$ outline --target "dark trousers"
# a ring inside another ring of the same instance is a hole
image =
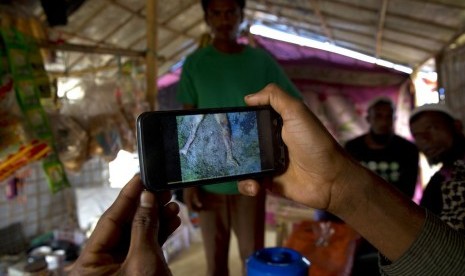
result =
[[[233,230],[238,240],[239,251],[243,266],[245,265],[245,260],[254,252],[264,247],[264,230],[265,208],[265,192],[255,197],[251,197],[240,195],[226,195],[201,192],[200,199],[203,207],[199,214],[200,223],[206,256],[207,262],[207,275],[212,276],[228,276],[228,257],[231,229]]]

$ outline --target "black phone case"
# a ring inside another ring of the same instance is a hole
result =
[[[287,164],[287,150],[281,138],[282,120],[279,114],[274,111],[270,106],[257,106],[255,107],[217,108],[186,110],[170,111],[158,111],[142,113],[137,120],[137,139],[140,168],[141,177],[146,188],[152,191],[167,190],[178,189],[193,186],[203,185],[233,181],[250,178],[260,178],[272,174],[279,174],[284,170]],[[164,162],[179,162],[175,156],[166,156],[163,145],[165,139],[178,139],[175,137],[167,136],[167,133],[173,133],[172,129],[165,129],[172,127],[170,125],[162,127],[156,119],[164,116],[172,117],[188,115],[207,114],[253,111],[259,111],[261,110],[269,110],[271,116],[270,125],[272,128],[269,134],[269,138],[273,139],[272,147],[274,163],[274,169],[270,171],[260,172],[255,172],[246,174],[225,176],[186,182],[176,183],[168,183],[167,180]]]

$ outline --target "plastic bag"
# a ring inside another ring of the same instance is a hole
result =
[[[144,88],[145,83],[143,79],[140,79],[136,77],[132,77],[128,75],[123,75],[118,81],[116,91],[116,100],[119,105],[132,132],[136,134],[136,119],[142,112],[149,111],[150,108],[148,103],[145,99],[145,95]]]
[[[65,169],[76,172],[80,170],[82,166],[87,159],[88,155],[88,145],[89,137],[87,133],[73,117],[67,115],[53,114],[49,114],[52,128],[55,139],[55,145],[58,152],[59,159],[63,162]]]
[[[135,136],[121,111],[120,107],[117,103],[115,97],[116,85],[112,82],[103,82],[99,83],[92,80],[83,81],[82,88],[84,91],[84,96],[81,100],[75,101],[65,101],[62,109],[60,113],[74,117],[86,130],[89,136],[89,142],[88,153],[90,157],[99,156],[107,161],[111,161],[115,159],[119,150],[124,149],[135,150]]]

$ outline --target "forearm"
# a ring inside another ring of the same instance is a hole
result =
[[[394,188],[372,172],[353,162],[349,162],[346,169],[347,173],[345,177],[338,182],[335,186],[340,190],[332,200],[330,212],[338,216],[350,225],[391,261],[395,261],[405,253],[415,240],[423,226],[425,219],[425,214],[424,210],[416,205]]]

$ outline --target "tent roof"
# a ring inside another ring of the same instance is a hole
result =
[[[248,0],[245,12],[247,25],[261,24],[321,41],[326,42],[382,59],[415,68],[423,64],[457,39],[465,31],[465,2],[460,0],[255,0]],[[56,34],[67,43],[71,44],[66,52],[60,52],[54,64],[48,64],[47,68],[51,73],[77,75],[87,72],[89,68],[106,69],[114,74],[120,61],[144,55],[146,47],[146,0],[95,0],[84,2],[75,12],[70,15],[66,26],[54,27],[50,33]],[[162,75],[167,72],[185,56],[196,49],[199,37],[208,30],[203,20],[203,13],[198,0],[158,0],[158,74]],[[46,17],[39,1],[12,1],[14,8],[31,14],[45,23]],[[104,54],[85,54],[75,51],[84,48],[100,48]],[[113,54],[117,49],[118,55]]]

